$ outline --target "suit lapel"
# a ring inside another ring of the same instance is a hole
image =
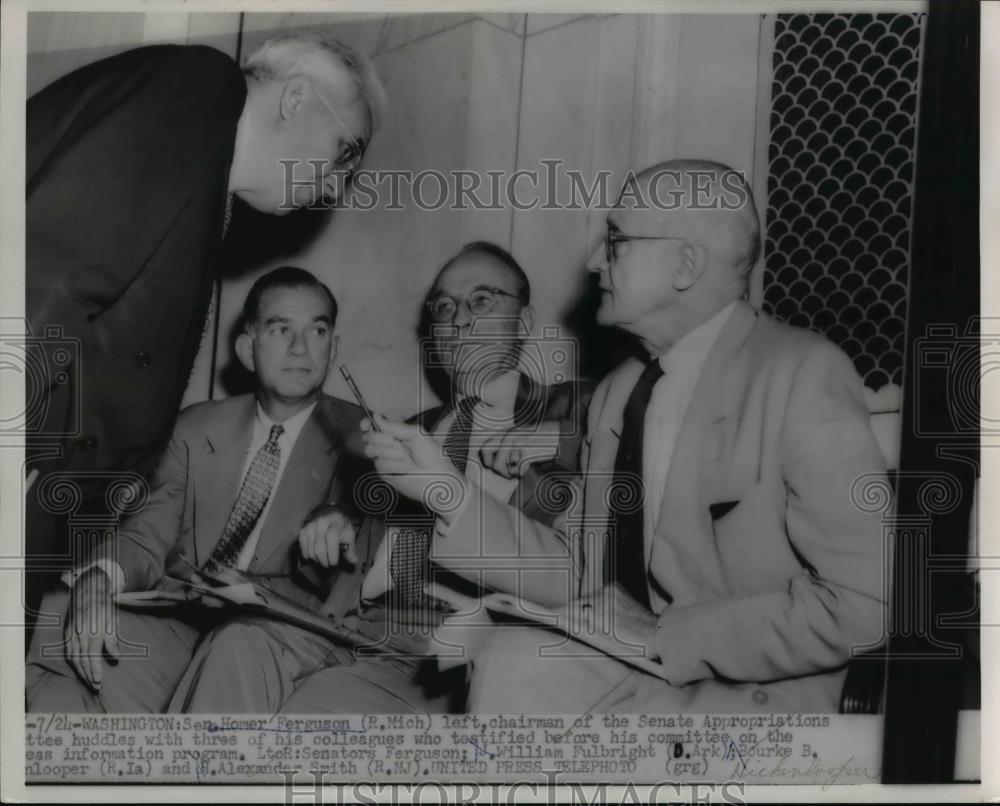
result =
[[[439,422],[451,409],[450,404],[442,404],[422,411],[411,417],[409,421],[417,425],[426,433],[433,434]]]
[[[196,501],[195,563],[199,566],[205,562],[221,538],[236,497],[253,432],[256,402],[252,395],[248,395],[234,416],[220,421],[204,439],[201,447],[203,472],[194,478],[193,490]]]
[[[289,535],[298,533],[303,515],[314,507],[316,502],[324,499],[330,488],[334,471],[335,456],[331,456],[336,446],[325,429],[321,425],[321,419],[326,415],[322,400],[320,400],[302,429],[293,447],[263,523],[257,547],[254,571],[265,567],[276,551],[287,547]]]
[[[671,460],[651,551],[662,556],[649,558],[657,570],[657,576],[677,602],[682,602],[708,590],[722,591],[724,583],[717,556],[708,540],[711,530],[709,505],[722,488],[731,459],[737,421],[736,413],[742,398],[738,387],[746,383],[738,368],[737,358],[756,321],[756,314],[749,305],[741,301],[732,312],[710,352],[697,381],[678,432]]]
[[[524,373],[520,373],[515,398],[513,413],[515,429],[529,432],[545,419],[547,407],[548,388],[536,382]],[[531,464],[520,477],[507,503],[522,509],[530,508],[543,474],[537,465]]]
[[[513,413],[515,428],[524,429],[534,427],[545,418],[548,405],[548,397],[551,387],[547,387],[537,382],[524,373],[519,373],[518,385],[516,393]]]

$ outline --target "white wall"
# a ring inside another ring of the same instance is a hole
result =
[[[207,44],[235,57],[239,19],[239,13],[156,13],[112,12],[96,13],[30,12],[28,16],[27,37],[27,93],[29,97],[53,81],[81,66],[132,48],[152,44]]]

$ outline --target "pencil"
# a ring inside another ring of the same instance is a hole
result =
[[[340,365],[339,369],[346,383],[370,422],[374,431],[381,432],[381,431],[374,417],[374,413],[367,404],[358,387],[345,365]]]

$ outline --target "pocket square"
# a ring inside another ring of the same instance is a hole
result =
[[[709,512],[712,519],[714,521],[719,519],[726,515],[740,503],[738,500],[732,500],[730,501],[726,501],[714,503],[709,505]]]

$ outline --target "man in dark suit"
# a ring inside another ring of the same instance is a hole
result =
[[[184,681],[191,689],[172,704],[180,710],[272,713],[278,710],[312,713],[439,712],[449,710],[465,693],[464,669],[439,675],[429,657],[431,635],[448,610],[423,591],[428,582],[460,586],[462,594],[475,594],[476,587],[453,575],[443,576],[427,565],[428,532],[434,520],[421,505],[405,500],[386,501],[373,473],[362,480],[355,498],[370,513],[357,532],[350,518],[333,508],[304,528],[303,555],[324,561],[343,543],[355,546],[355,562],[341,563],[323,610],[389,652],[390,657],[356,657],[349,649],[332,653],[326,640],[312,639],[325,668],[305,676],[270,647],[274,640],[265,630],[246,625],[224,625],[200,646]],[[559,486],[576,477],[583,419],[592,390],[576,380],[546,387],[522,372],[524,351],[534,321],[527,275],[508,252],[492,244],[478,241],[465,247],[440,270],[426,302],[432,333],[424,356],[425,370],[436,364],[447,377],[446,403],[421,412],[413,421],[454,464],[476,480],[488,494],[523,510],[547,522],[558,512]]]
[[[606,656],[539,628],[498,625],[474,660],[468,710],[486,713],[581,713],[585,710],[640,713],[836,712],[852,649],[878,643],[887,599],[881,515],[863,506],[865,480],[885,487],[885,462],[871,427],[861,382],[848,356],[816,333],[778,323],[743,300],[759,248],[759,224],[750,191],[738,173],[712,161],[678,160],[648,169],[628,183],[607,219],[607,238],[591,258],[603,295],[596,321],[637,335],[650,360],[629,359],[605,376],[593,395],[582,453],[584,476],[567,512],[551,527],[470,488],[438,510],[431,559],[459,573],[482,557],[486,584],[563,611],[565,627],[601,639]],[[381,433],[366,432],[366,451],[389,483],[411,497],[447,470],[424,436],[408,425],[385,423]],[[641,672],[626,660],[629,655],[649,662]]]
[[[322,579],[304,568],[294,551],[303,522],[319,506],[341,501],[344,474],[351,475],[351,450],[361,468],[358,425],[362,414],[357,406],[325,396],[320,390],[336,354],[336,302],[328,289],[305,270],[285,266],[261,277],[250,291],[244,310],[244,331],[237,337],[236,350],[241,363],[256,376],[257,393],[197,404],[183,410],[154,474],[148,500],[139,512],[122,523],[117,539],[101,545],[95,558],[65,580],[71,587],[46,595],[46,610],[65,614],[64,625],[36,629],[29,654],[26,675],[28,710],[52,712],[152,712],[164,709],[204,628],[205,611],[161,617],[114,606],[116,592],[177,589],[175,577],[188,578],[193,567],[222,577],[230,567],[261,577],[269,588],[317,611],[326,592],[315,584]]]
[[[101,509],[108,479],[140,477],[148,472],[170,433],[205,326],[222,241],[234,194],[260,212],[277,215],[338,194],[344,176],[357,168],[374,128],[372,93],[378,88],[351,49],[325,37],[304,35],[270,39],[249,57],[243,70],[223,53],[205,46],[154,46],[131,50],[89,65],[63,77],[29,99],[27,106],[26,265],[26,311],[31,333],[47,352],[48,372],[29,376],[28,472],[39,472],[27,498],[26,554],[49,555],[49,572],[72,562],[68,537],[54,516],[48,481],[67,480],[78,487],[84,506]],[[315,180],[312,160],[324,166],[324,177]],[[41,589],[33,584],[31,602],[36,604]]]

